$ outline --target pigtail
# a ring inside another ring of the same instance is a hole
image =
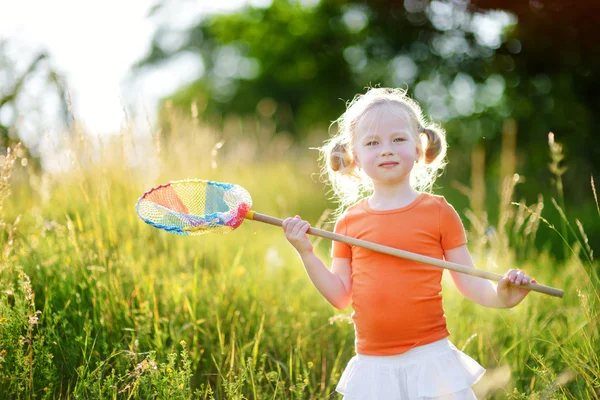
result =
[[[442,129],[436,127],[424,128],[420,132],[425,135],[427,139],[425,147],[424,156],[424,160],[426,165],[432,164],[439,158],[444,158],[446,151],[446,146],[445,133]]]
[[[335,198],[339,201],[339,206],[333,215],[336,219],[350,205],[356,202],[360,197],[365,188],[368,183],[361,175],[357,167],[352,151],[352,146],[349,140],[350,136],[340,133],[339,135],[332,138],[323,146],[319,148],[322,162],[321,177],[324,182],[331,184],[331,189]]]
[[[328,157],[329,168],[334,172],[338,172],[342,174],[351,174],[355,166],[355,162],[352,154],[350,150],[350,145],[339,141],[333,141],[329,150]]]
[[[418,190],[430,192],[437,177],[441,174],[446,163],[445,155],[446,157],[447,144],[444,130],[433,124],[427,124],[422,116],[417,123],[419,127],[418,130],[421,141],[422,156],[416,164],[411,175],[411,185]],[[424,125],[428,128],[423,127]]]

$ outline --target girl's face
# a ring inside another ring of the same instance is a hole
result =
[[[363,170],[371,179],[376,186],[381,184],[387,186],[396,185],[409,181],[411,171],[421,152],[414,136],[415,128],[411,122],[408,114],[398,105],[384,103],[375,106],[363,115],[356,126],[353,147],[354,156],[357,166]]]

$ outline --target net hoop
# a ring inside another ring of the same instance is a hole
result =
[[[138,200],[136,204],[136,213],[146,223],[154,227],[172,233],[182,235],[198,235],[211,232],[226,233],[235,229],[241,224],[252,205],[252,200],[248,191],[239,185],[198,179],[185,179],[159,185],[145,192]]]

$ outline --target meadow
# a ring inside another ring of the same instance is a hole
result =
[[[57,156],[64,169],[56,173],[37,171],[14,150],[4,158],[0,189],[0,399],[336,399],[334,388],[345,365],[354,353],[354,331],[349,319],[351,309],[336,311],[314,289],[294,251],[278,227],[248,221],[229,235],[177,236],[154,229],[137,218],[134,207],[139,196],[151,187],[176,179],[199,178],[240,184],[253,195],[253,210],[282,218],[299,214],[316,226],[331,230],[331,204],[319,175],[317,152],[309,149],[310,143],[296,145],[284,136],[275,137],[267,122],[234,120],[217,129],[181,118],[168,136],[155,131],[151,140],[134,135],[130,130],[99,140],[74,130],[67,141],[68,151]],[[499,194],[505,212],[492,232],[487,225],[484,213],[458,209],[468,230],[470,250],[479,268],[502,274],[513,266],[528,271],[539,283],[565,290],[563,300],[532,292],[521,305],[507,311],[480,307],[463,298],[445,272],[443,295],[452,342],[489,370],[475,388],[480,399],[596,399],[600,397],[599,267],[585,236],[584,225],[564,215],[561,223],[570,235],[564,239],[572,257],[559,263],[550,252],[534,245],[537,230],[548,229],[561,236],[566,231],[544,219],[544,207],[561,207],[551,194],[542,194],[537,204],[524,204],[513,199],[514,181],[508,180]],[[316,240],[316,250],[325,260],[329,259],[330,242]],[[589,197],[596,196],[592,182]]]

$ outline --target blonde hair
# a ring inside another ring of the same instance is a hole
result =
[[[346,111],[334,122],[338,124],[338,133],[319,148],[323,162],[322,175],[327,178],[340,205],[336,216],[363,197],[371,193],[373,188],[370,179],[356,165],[353,154],[353,148],[357,125],[367,112],[379,105],[386,104],[400,107],[409,117],[413,137],[421,150],[421,156],[413,167],[410,178],[411,186],[417,190],[430,192],[436,179],[443,170],[446,163],[445,158],[447,146],[445,132],[439,125],[429,122],[424,116],[421,108],[418,103],[407,96],[406,90],[387,88],[371,88],[364,94],[358,94],[347,105]]]

